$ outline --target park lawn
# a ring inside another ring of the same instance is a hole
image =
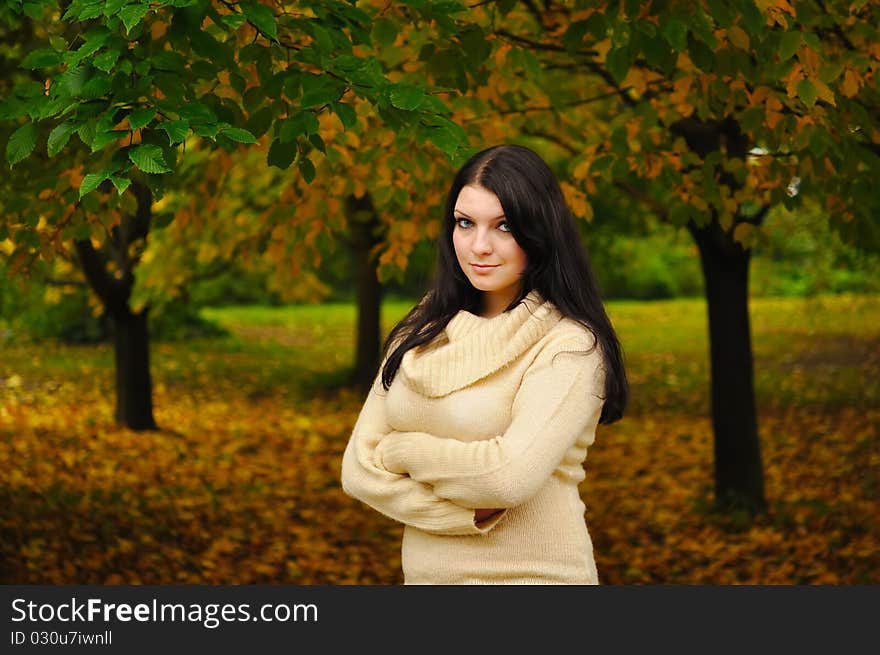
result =
[[[205,315],[231,330],[228,337],[156,344],[152,347],[155,413],[161,432],[137,433],[113,425],[112,347],[13,343],[0,344],[0,566],[0,583],[67,583],[360,584],[401,582],[399,548],[402,527],[342,493],[339,483],[340,458],[363,399],[359,392],[339,387],[353,356],[355,307],[344,304],[274,308],[256,307],[205,310]],[[880,303],[875,296],[824,296],[810,299],[756,299],[751,301],[759,423],[770,512],[755,520],[711,513],[712,455],[705,304],[698,299],[651,302],[610,302],[608,308],[624,347],[632,397],[625,419],[599,429],[586,463],[587,477],[581,488],[602,583],[787,583],[880,583]],[[405,302],[387,302],[382,313],[385,332],[410,308]]]

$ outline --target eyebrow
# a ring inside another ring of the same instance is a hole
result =
[[[457,213],[462,215],[470,220],[473,220],[473,217],[472,217],[463,211],[458,209],[454,209],[454,213]],[[489,219],[490,221],[502,219],[506,218],[505,214],[500,215],[493,218]]]

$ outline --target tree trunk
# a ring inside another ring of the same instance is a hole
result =
[[[149,360],[148,313],[146,309],[137,314],[131,313],[126,305],[124,311],[112,316],[116,374],[116,408],[115,417],[117,422],[135,430],[154,430],[158,429],[153,416],[152,391]]]
[[[735,241],[721,227],[716,217],[708,224],[701,227],[689,222],[688,228],[698,245],[705,282],[709,324],[711,365],[711,404],[714,435],[715,500],[716,508],[723,511],[745,510],[752,514],[765,511],[763,472],[758,434],[753,382],[753,368],[748,305],[748,271],[751,253]]]
[[[381,242],[381,223],[368,193],[359,198],[352,195],[347,197],[346,204],[353,260],[353,271],[356,286],[357,308],[356,357],[350,382],[365,390],[369,389],[378,369],[381,359],[381,299],[382,287],[378,277],[378,268],[376,258],[372,255],[373,248]]]
[[[130,245],[148,236],[152,207],[152,193],[143,183],[133,182],[129,190],[137,199],[136,214],[123,216],[121,223],[113,228],[111,237],[100,251],[96,250],[90,239],[76,240],[75,244],[81,267],[90,286],[100,299],[112,320],[115,352],[116,407],[115,418],[118,423],[135,430],[158,430],[153,415],[151,382],[149,360],[148,309],[136,314],[131,312],[129,302],[135,279],[133,271],[140,257],[130,254]],[[108,273],[108,265],[111,259],[115,262],[115,274]]]

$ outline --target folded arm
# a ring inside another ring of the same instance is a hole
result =
[[[464,442],[419,432],[395,432],[381,441],[375,455],[381,468],[398,473],[408,473],[412,479],[432,485],[435,494],[458,503],[476,507],[515,507],[525,502],[539,491],[581,436],[595,430],[602,409],[604,390],[604,371],[599,347],[586,355],[584,341],[568,339],[547,345],[526,372],[513,404],[511,424],[504,433],[487,440]]]
[[[430,533],[446,535],[468,535],[485,534],[497,524],[500,514],[482,522],[483,516],[475,516],[475,511],[450,500],[438,497],[430,486],[405,475],[390,472],[376,465],[376,447],[382,438],[393,432],[387,422],[385,407],[385,392],[381,385],[381,377],[377,376],[359,416],[343,456],[341,471],[341,481],[344,492],[392,519]],[[481,521],[478,527],[474,520]]]

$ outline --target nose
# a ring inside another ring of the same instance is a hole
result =
[[[492,251],[492,247],[490,235],[487,229],[478,228],[472,242],[472,251],[477,255],[481,255],[490,254]]]

